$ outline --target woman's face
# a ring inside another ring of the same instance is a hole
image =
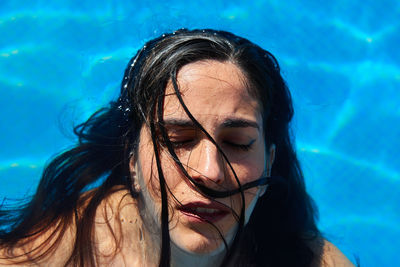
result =
[[[177,75],[177,80],[183,100],[191,113],[220,146],[228,158],[239,180],[242,185],[260,178],[267,171],[266,156],[267,156],[263,134],[262,118],[258,101],[250,95],[246,86],[246,78],[238,67],[233,63],[208,60],[188,64],[181,68]],[[170,235],[173,242],[180,247],[188,251],[198,253],[207,253],[215,250],[224,244],[217,230],[228,240],[238,223],[235,213],[239,216],[242,206],[240,194],[225,198],[213,200],[198,193],[169,155],[166,148],[161,148],[160,155],[161,163],[165,179],[170,191],[168,192],[170,221]],[[193,179],[212,189],[223,191],[239,188],[231,170],[213,143],[193,123],[182,108],[170,82],[167,86],[164,104],[163,118],[168,135],[182,164]],[[131,162],[131,170],[134,180],[138,182],[141,192],[147,220],[151,220],[160,226],[161,200],[157,168],[149,129],[145,125],[141,131],[137,156]],[[245,205],[249,210],[253,206],[258,194],[258,188],[253,188],[245,191]],[[212,222],[214,226],[207,222]]]

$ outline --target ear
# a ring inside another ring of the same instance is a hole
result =
[[[130,174],[131,184],[135,192],[140,192],[141,189],[137,178],[137,167],[138,169],[137,162],[137,155],[136,157],[132,151],[129,155],[129,170]]]
[[[269,148],[268,158],[267,163],[267,176],[271,176],[271,171],[275,158],[276,147],[275,144],[271,144]]]
[[[129,166],[130,172],[135,171],[136,171],[136,160],[137,162],[136,158],[137,158],[134,153],[135,152],[130,152],[129,155]]]

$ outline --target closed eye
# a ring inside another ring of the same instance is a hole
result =
[[[195,146],[195,139],[185,139],[183,140],[170,140],[171,144],[172,144],[173,148],[177,149],[184,148],[190,149],[194,144]],[[224,141],[223,143],[228,146],[234,149],[242,150],[243,151],[247,151],[251,149],[255,141],[255,140],[256,139],[252,140],[247,144],[242,144],[229,141]]]
[[[254,144],[255,140],[256,139],[252,140],[247,144],[241,144],[228,141],[224,141],[225,144],[233,148],[234,149],[238,149],[240,150],[247,151],[251,149],[253,144]]]
[[[194,140],[192,139],[186,139],[184,140],[170,140],[171,144],[172,144],[173,148],[177,149],[182,148],[188,148],[193,145]]]

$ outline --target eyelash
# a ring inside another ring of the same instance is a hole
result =
[[[185,147],[185,146],[190,144],[193,140],[185,140],[183,141],[170,141],[172,145],[173,148],[181,148]]]
[[[235,149],[246,151],[250,150],[254,142],[254,140],[253,140],[248,144],[238,144],[227,141],[224,141],[224,143],[230,146]],[[186,146],[190,145],[191,142],[193,142],[193,140],[185,140],[181,141],[171,141],[172,146],[176,149],[183,148]]]
[[[225,141],[224,143],[227,144],[235,149],[239,149],[245,151],[246,151],[250,150],[254,142],[253,140],[248,144],[238,144],[230,142]]]

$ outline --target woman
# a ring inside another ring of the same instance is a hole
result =
[[[293,114],[290,94],[280,74],[278,63],[270,53],[245,39],[224,31],[183,29],[147,42],[129,63],[124,75],[119,99],[96,113],[86,122],[74,129],[80,140],[76,147],[59,155],[46,168],[36,193],[30,202],[15,210],[3,208],[1,212],[1,264],[20,265],[37,264],[47,266],[187,266],[194,264],[201,266],[348,266],[352,265],[334,246],[323,239],[315,224],[316,210],[305,189],[303,177],[292,144],[289,132],[289,123]]]

